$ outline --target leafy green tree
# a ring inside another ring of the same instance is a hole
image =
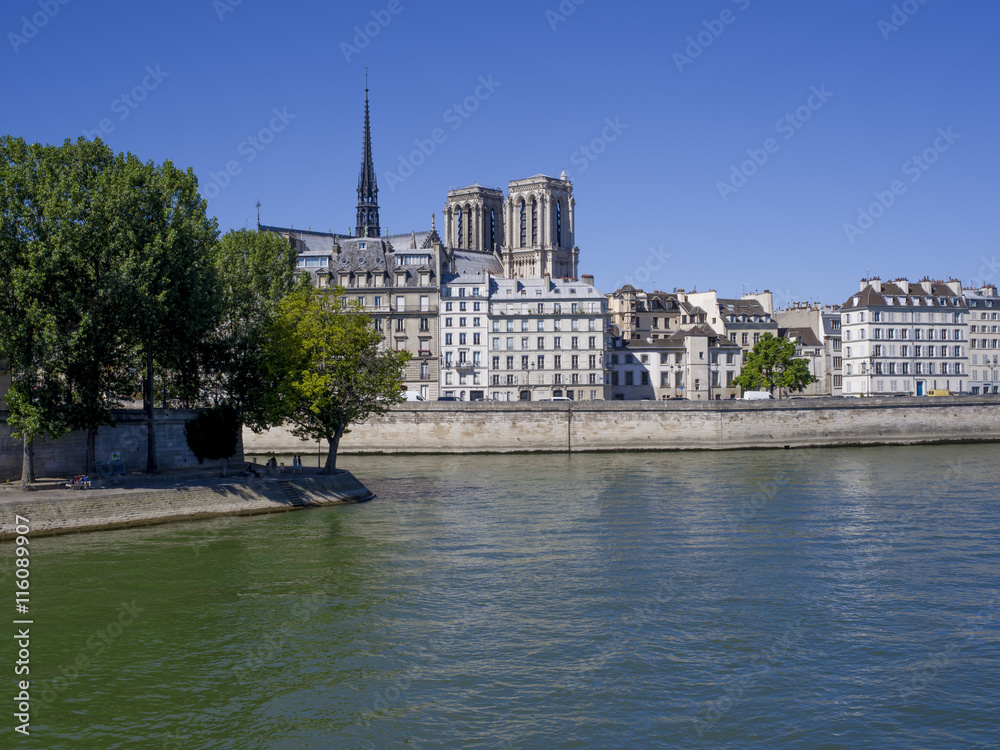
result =
[[[200,411],[192,420],[186,422],[184,431],[187,443],[201,464],[205,459],[216,460],[223,460],[223,476],[225,476],[228,459],[237,452],[240,427],[236,411],[233,407],[226,405]]]
[[[769,333],[765,333],[749,353],[741,369],[741,374],[733,379],[734,384],[742,387],[744,391],[765,389],[772,393],[776,387],[784,388],[790,391],[797,392],[804,390],[808,385],[818,380],[809,372],[807,359],[795,358],[795,344],[791,341],[778,338]]]
[[[10,363],[13,383],[8,398],[11,425],[25,442],[25,461],[22,467],[22,484],[33,476],[31,440],[42,433],[56,438],[70,429],[88,429],[88,468],[93,468],[93,446],[97,427],[112,423],[110,409],[118,405],[126,391],[127,367],[121,355],[121,295],[108,269],[107,248],[108,226],[99,211],[94,212],[91,197],[114,156],[100,143],[66,141],[61,147],[26,144],[20,138],[0,138],[0,253],[3,261],[0,265],[0,350]]]
[[[385,412],[401,399],[404,368],[410,357],[409,353],[382,349],[382,335],[374,329],[374,320],[364,313],[359,302],[349,303],[342,287],[316,291],[305,277],[281,303],[279,317],[268,337],[277,396],[294,435],[307,440],[327,440],[329,449],[323,473],[334,473],[339,442],[351,425]]]
[[[128,328],[135,346],[141,353],[142,391],[147,424],[147,472],[157,471],[154,401],[155,372],[170,373],[185,401],[196,397],[200,384],[200,360],[206,341],[215,324],[215,281],[212,254],[217,237],[216,219],[207,217],[207,204],[198,193],[196,177],[192,170],[180,171],[169,160],[157,166],[128,154],[117,157],[99,199],[101,211],[117,218],[110,238],[116,257],[122,258],[122,281],[128,292],[127,308],[131,311]]]
[[[209,392],[220,402],[233,404],[241,423],[257,432],[282,422],[280,404],[275,396],[267,340],[269,331],[278,319],[280,301],[292,290],[296,254],[287,241],[273,233],[240,230],[229,232],[216,244],[213,259],[219,315],[209,357]]]

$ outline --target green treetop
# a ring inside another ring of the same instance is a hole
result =
[[[359,302],[349,303],[341,286],[322,291],[313,288],[307,277],[281,302],[279,318],[270,331],[271,362],[275,370],[275,393],[294,434],[303,439],[328,441],[329,449],[324,473],[333,473],[340,440],[350,426],[387,411],[392,404],[400,401],[404,368],[410,357],[409,353],[383,350],[381,334],[375,330],[373,319],[364,313]]]
[[[769,333],[765,333],[748,354],[739,374],[732,382],[746,390],[766,390],[772,393],[777,386],[793,392],[799,392],[818,379],[810,374],[807,360],[795,357],[795,344],[791,341],[778,338]]]

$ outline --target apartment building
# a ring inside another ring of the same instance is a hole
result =
[[[969,313],[969,391],[973,394],[1000,394],[1000,298],[995,285],[987,285],[977,289],[968,289],[964,291],[964,297]]]
[[[968,310],[959,280],[936,281],[925,278],[918,283],[900,279],[884,283],[878,278],[860,280],[860,289],[841,306],[844,364],[844,395],[926,395],[930,390],[964,392],[968,387],[967,356]]]
[[[503,401],[532,401],[567,398],[574,400],[602,400],[607,397],[604,373],[604,338],[609,319],[606,297],[593,286],[593,276],[583,276],[580,280],[543,278],[489,278],[489,399]]]
[[[736,344],[707,325],[699,323],[674,332],[667,337],[654,340],[632,340],[616,337],[607,353],[607,374],[612,400],[659,400],[676,399],[699,400],[720,400],[737,398],[740,390],[732,381],[740,374],[742,362],[741,348]]]
[[[441,310],[437,321],[440,325],[439,338],[441,348],[440,381],[440,393],[444,397],[475,401],[487,399],[488,370],[489,294],[490,282],[488,273],[453,276],[441,286]]]
[[[785,338],[797,338],[805,345],[797,345],[797,355],[809,360],[810,371],[818,380],[803,391],[803,395],[824,396],[841,396],[843,389],[843,359],[840,310],[836,307],[800,302],[787,309],[775,312],[774,317],[779,326],[779,335]],[[821,347],[821,352],[813,351],[817,340]]]

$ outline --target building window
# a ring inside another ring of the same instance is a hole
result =
[[[425,332],[429,331],[429,318],[420,318],[420,324],[419,329],[421,332]]]
[[[535,246],[538,244],[538,219],[537,200],[533,198],[531,205],[532,241],[532,245]]]
[[[446,335],[445,333],[445,344],[448,345],[452,345],[453,341],[453,336],[451,333],[447,333]]]
[[[629,386],[634,385],[634,372],[630,370],[625,372],[625,381],[624,385]]]
[[[526,225],[526,207],[523,198],[520,203],[520,247],[525,247],[527,242]]]

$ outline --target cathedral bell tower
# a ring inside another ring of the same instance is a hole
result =
[[[470,187],[450,190],[445,209],[445,244],[452,248],[482,252],[498,253],[504,243],[503,222],[503,195],[499,189],[487,188],[476,184]]]
[[[510,182],[507,199],[504,207],[505,239],[502,255],[504,271],[506,277],[541,278],[546,275],[552,278],[577,278],[579,249],[575,245],[574,199],[572,193],[572,186],[564,171],[559,179],[541,175]]]
[[[372,155],[367,77],[366,73],[364,138],[362,163],[359,177],[356,237],[379,237],[381,234],[377,199],[378,191]]]

